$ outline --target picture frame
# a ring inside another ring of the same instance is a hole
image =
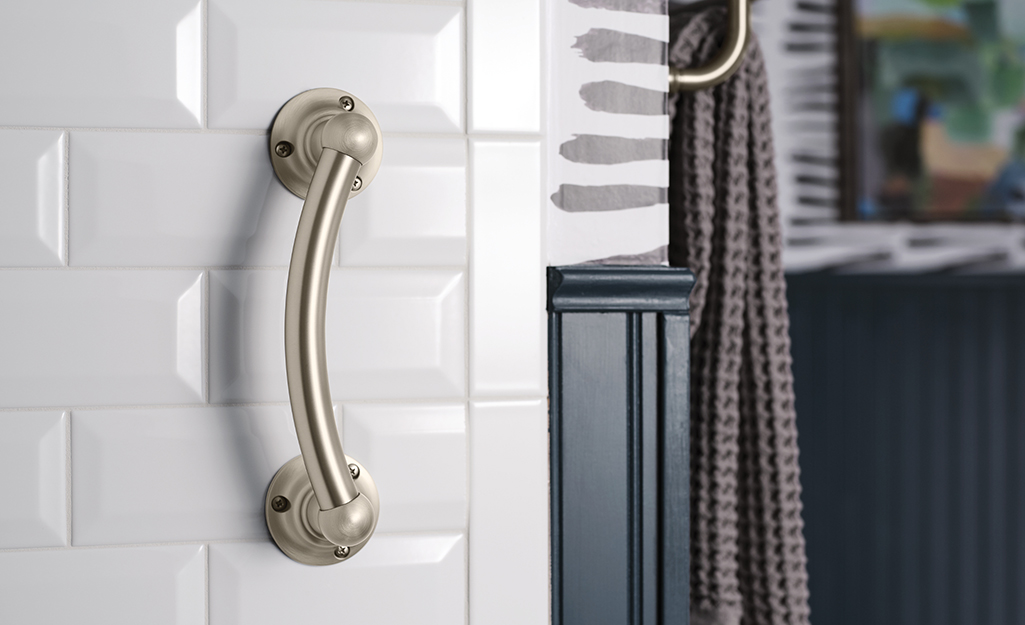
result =
[[[846,221],[977,222],[1025,222],[1025,4],[1018,0],[838,0],[837,11],[840,217]]]

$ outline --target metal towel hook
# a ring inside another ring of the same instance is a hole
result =
[[[729,21],[728,30],[720,51],[707,66],[693,69],[681,69],[670,67],[669,74],[669,92],[696,91],[715,86],[729,79],[741,65],[750,35],[750,0],[729,0],[728,11]],[[687,5],[688,11],[698,5]]]
[[[282,551],[295,561],[312,565],[334,564],[350,558],[368,542],[378,524],[379,508],[378,490],[368,471],[358,462],[344,454],[336,426],[329,385],[325,340],[325,325],[328,284],[341,219],[347,201],[367,187],[376,174],[382,159],[382,135],[378,122],[368,107],[355,96],[337,89],[320,88],[304,92],[290,99],[277,114],[270,135],[271,159],[277,176],[290,191],[305,199],[297,229],[288,275],[285,308],[285,354],[288,389],[301,455],[287,462],[275,475],[267,490],[265,512],[269,533]]]

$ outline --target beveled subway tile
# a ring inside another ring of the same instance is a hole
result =
[[[74,132],[70,143],[70,263],[77,266],[189,266],[288,265],[302,201],[279,184],[272,170],[265,136],[224,134]]]
[[[326,337],[331,390],[336,401],[348,399],[429,398],[463,397],[464,391],[464,289],[462,272],[455,270],[375,270],[335,269],[331,278],[328,297]],[[211,402],[288,401],[285,377],[284,350],[284,307],[286,271],[223,270],[211,272],[210,347]]]
[[[539,0],[469,0],[469,19],[471,72],[470,118],[471,132],[509,132],[538,133],[541,127],[541,8]]]
[[[385,157],[380,171],[370,186],[347,205],[340,230],[339,254],[342,266],[400,266],[463,265],[466,261],[466,142],[460,139],[385,137]]]
[[[0,58],[6,59],[0,84],[0,125],[17,126],[199,128],[203,96],[202,7],[200,0],[169,0],[158,3],[141,3],[130,0],[108,0],[86,3],[55,0],[38,0],[21,4],[0,23]]]
[[[470,413],[470,594],[470,622],[500,625],[547,622],[549,617],[549,517],[548,504],[549,480],[548,413],[545,399],[523,401],[471,402]],[[510,548],[510,536],[516,536],[516,548]]]
[[[285,189],[273,175],[264,136],[74,132],[71,153],[71,264],[79,266],[288,266],[302,200]],[[465,263],[466,157],[464,140],[399,138],[387,140],[388,157],[373,185],[348,205],[342,224],[339,247],[343,265],[386,266],[460,265]]]
[[[59,131],[13,130],[0,130],[0,142],[5,148],[0,154],[0,266],[61,266],[64,261],[65,226],[65,153],[66,135]]]
[[[214,407],[74,411],[72,418],[73,541],[75,545],[127,544],[264,538],[268,537],[264,517],[264,497],[271,478],[283,464],[299,453],[289,408],[284,406]]]
[[[72,549],[0,553],[0,623],[19,623],[99,625],[204,625],[206,619],[205,598],[205,578],[206,548],[200,545],[103,549]]]
[[[473,141],[471,147],[474,195],[471,243],[470,326],[470,387],[472,396],[546,395],[545,279],[542,249],[544,204],[541,199],[540,172],[540,145],[537,141],[523,142]]]
[[[267,0],[211,0],[209,34],[210,126],[218,128],[268,128],[280,107],[296,94],[315,87],[337,87],[352,93],[370,105],[385,132],[457,132],[463,128],[463,9],[459,6],[298,0],[286,4]]]
[[[463,404],[421,405],[395,404],[343,404],[342,412],[345,452],[359,460],[370,471],[380,491],[387,494],[387,506],[383,503],[377,531],[382,533],[450,530],[465,531],[467,504],[465,408]]]
[[[65,438],[66,414],[59,411],[43,412],[0,412],[0,475],[4,475],[3,504],[0,508],[0,548],[24,548],[62,546],[67,542]]]
[[[321,621],[328,615],[338,615],[343,622],[432,625],[457,625],[465,622],[466,588],[464,537],[460,534],[400,535],[375,534],[366,547],[342,565],[326,567],[308,566],[292,561],[271,543],[229,544],[212,544],[210,554],[210,625],[238,625],[254,623],[300,623]]]
[[[202,402],[204,377],[203,340],[204,279],[202,271],[22,271],[0,271],[0,406],[8,407],[163,404]]]

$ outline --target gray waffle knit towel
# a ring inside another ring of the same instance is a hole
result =
[[[691,296],[692,333],[691,424],[692,481],[691,508],[691,607],[693,625],[773,625],[810,623],[789,334],[767,83],[762,55],[756,42],[751,43],[742,66],[730,80],[715,88],[671,97],[670,110],[673,116],[670,149],[670,265],[692,268],[697,280]],[[705,65],[719,49],[726,23],[725,10],[715,7],[690,16],[674,16],[669,56],[671,65],[683,68]]]

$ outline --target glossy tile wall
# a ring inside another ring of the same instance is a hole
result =
[[[339,619],[390,624],[541,623],[549,621],[548,477],[544,294],[544,10],[541,0],[383,1],[158,0],[154,2],[39,0],[0,21],[0,140],[6,148],[0,158],[0,470],[5,477],[5,505],[0,507],[0,623],[214,625]],[[372,106],[385,132],[385,162],[374,184],[347,207],[331,286],[327,338],[331,383],[345,449],[373,471],[383,498],[378,534],[352,562],[324,568],[295,564],[276,549],[263,526],[263,498],[270,476],[298,451],[283,377],[284,276],[302,203],[275,180],[267,154],[267,130],[277,109],[297,92],[322,85],[350,90]]]

